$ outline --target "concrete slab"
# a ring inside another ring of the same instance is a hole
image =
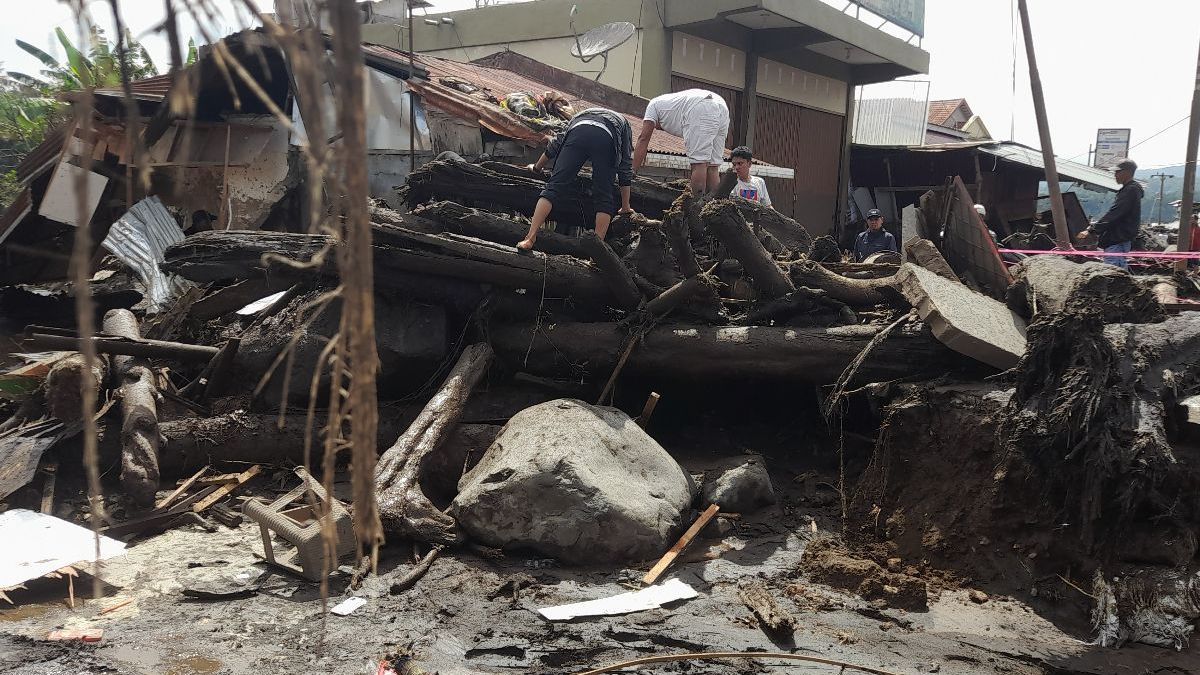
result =
[[[900,292],[917,309],[921,319],[927,323],[938,340],[955,351],[1002,370],[1015,366],[1026,350],[1026,322],[1002,303],[912,263],[904,263],[897,275]]]

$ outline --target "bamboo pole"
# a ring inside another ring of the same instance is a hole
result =
[[[1193,210],[1197,155],[1200,144],[1200,54],[1198,54],[1196,75],[1189,124],[1189,131],[1185,161],[1180,218],[1179,236],[1177,242],[1177,251],[1191,251],[1191,239],[1192,233],[1191,218]],[[1186,271],[1188,261],[1181,259],[1176,262],[1176,271],[1181,272]]]
[[[1057,246],[1061,249],[1072,249],[1070,238],[1048,123],[1042,87],[1034,49],[1026,0],[1018,0],[1030,75],[1031,88],[1049,191]]]

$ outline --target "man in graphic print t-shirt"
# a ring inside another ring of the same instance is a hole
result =
[[[732,191],[731,196],[744,198],[748,200],[757,202],[767,207],[772,207],[771,200],[764,180],[760,177],[750,175],[752,156],[751,150],[745,146],[740,146],[731,151],[731,163],[738,178],[738,182]]]

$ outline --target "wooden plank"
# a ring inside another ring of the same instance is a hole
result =
[[[708,507],[692,525],[643,578],[643,584],[648,585],[653,584],[719,511],[719,505],[713,504]]]
[[[224,474],[203,477],[198,482],[199,485],[222,485],[237,480],[239,473],[230,473]]]
[[[170,494],[155,504],[154,508],[157,510],[165,508],[170,504],[178,497],[185,492],[197,482],[204,473],[208,471],[209,467],[205,466],[181,484]]]
[[[58,466],[57,461],[52,461],[45,466],[46,477],[44,485],[40,507],[40,512],[44,514],[53,514],[53,508],[57,470]]]
[[[193,505],[192,510],[196,513],[201,513],[206,509],[227,496],[237,488],[257,475],[261,469],[261,465],[254,465],[237,476],[236,482],[227,484],[219,488],[210,495]]]

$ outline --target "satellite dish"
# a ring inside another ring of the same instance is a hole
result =
[[[589,62],[598,56],[603,59],[603,65],[594,80],[598,81],[607,68],[608,58],[608,52],[625,43],[635,34],[636,28],[633,23],[622,21],[605,24],[587,31],[581,35],[575,30],[574,20],[577,10],[577,6],[572,6],[571,13],[571,26],[575,39],[575,44],[570,51],[571,55],[585,63]]]

